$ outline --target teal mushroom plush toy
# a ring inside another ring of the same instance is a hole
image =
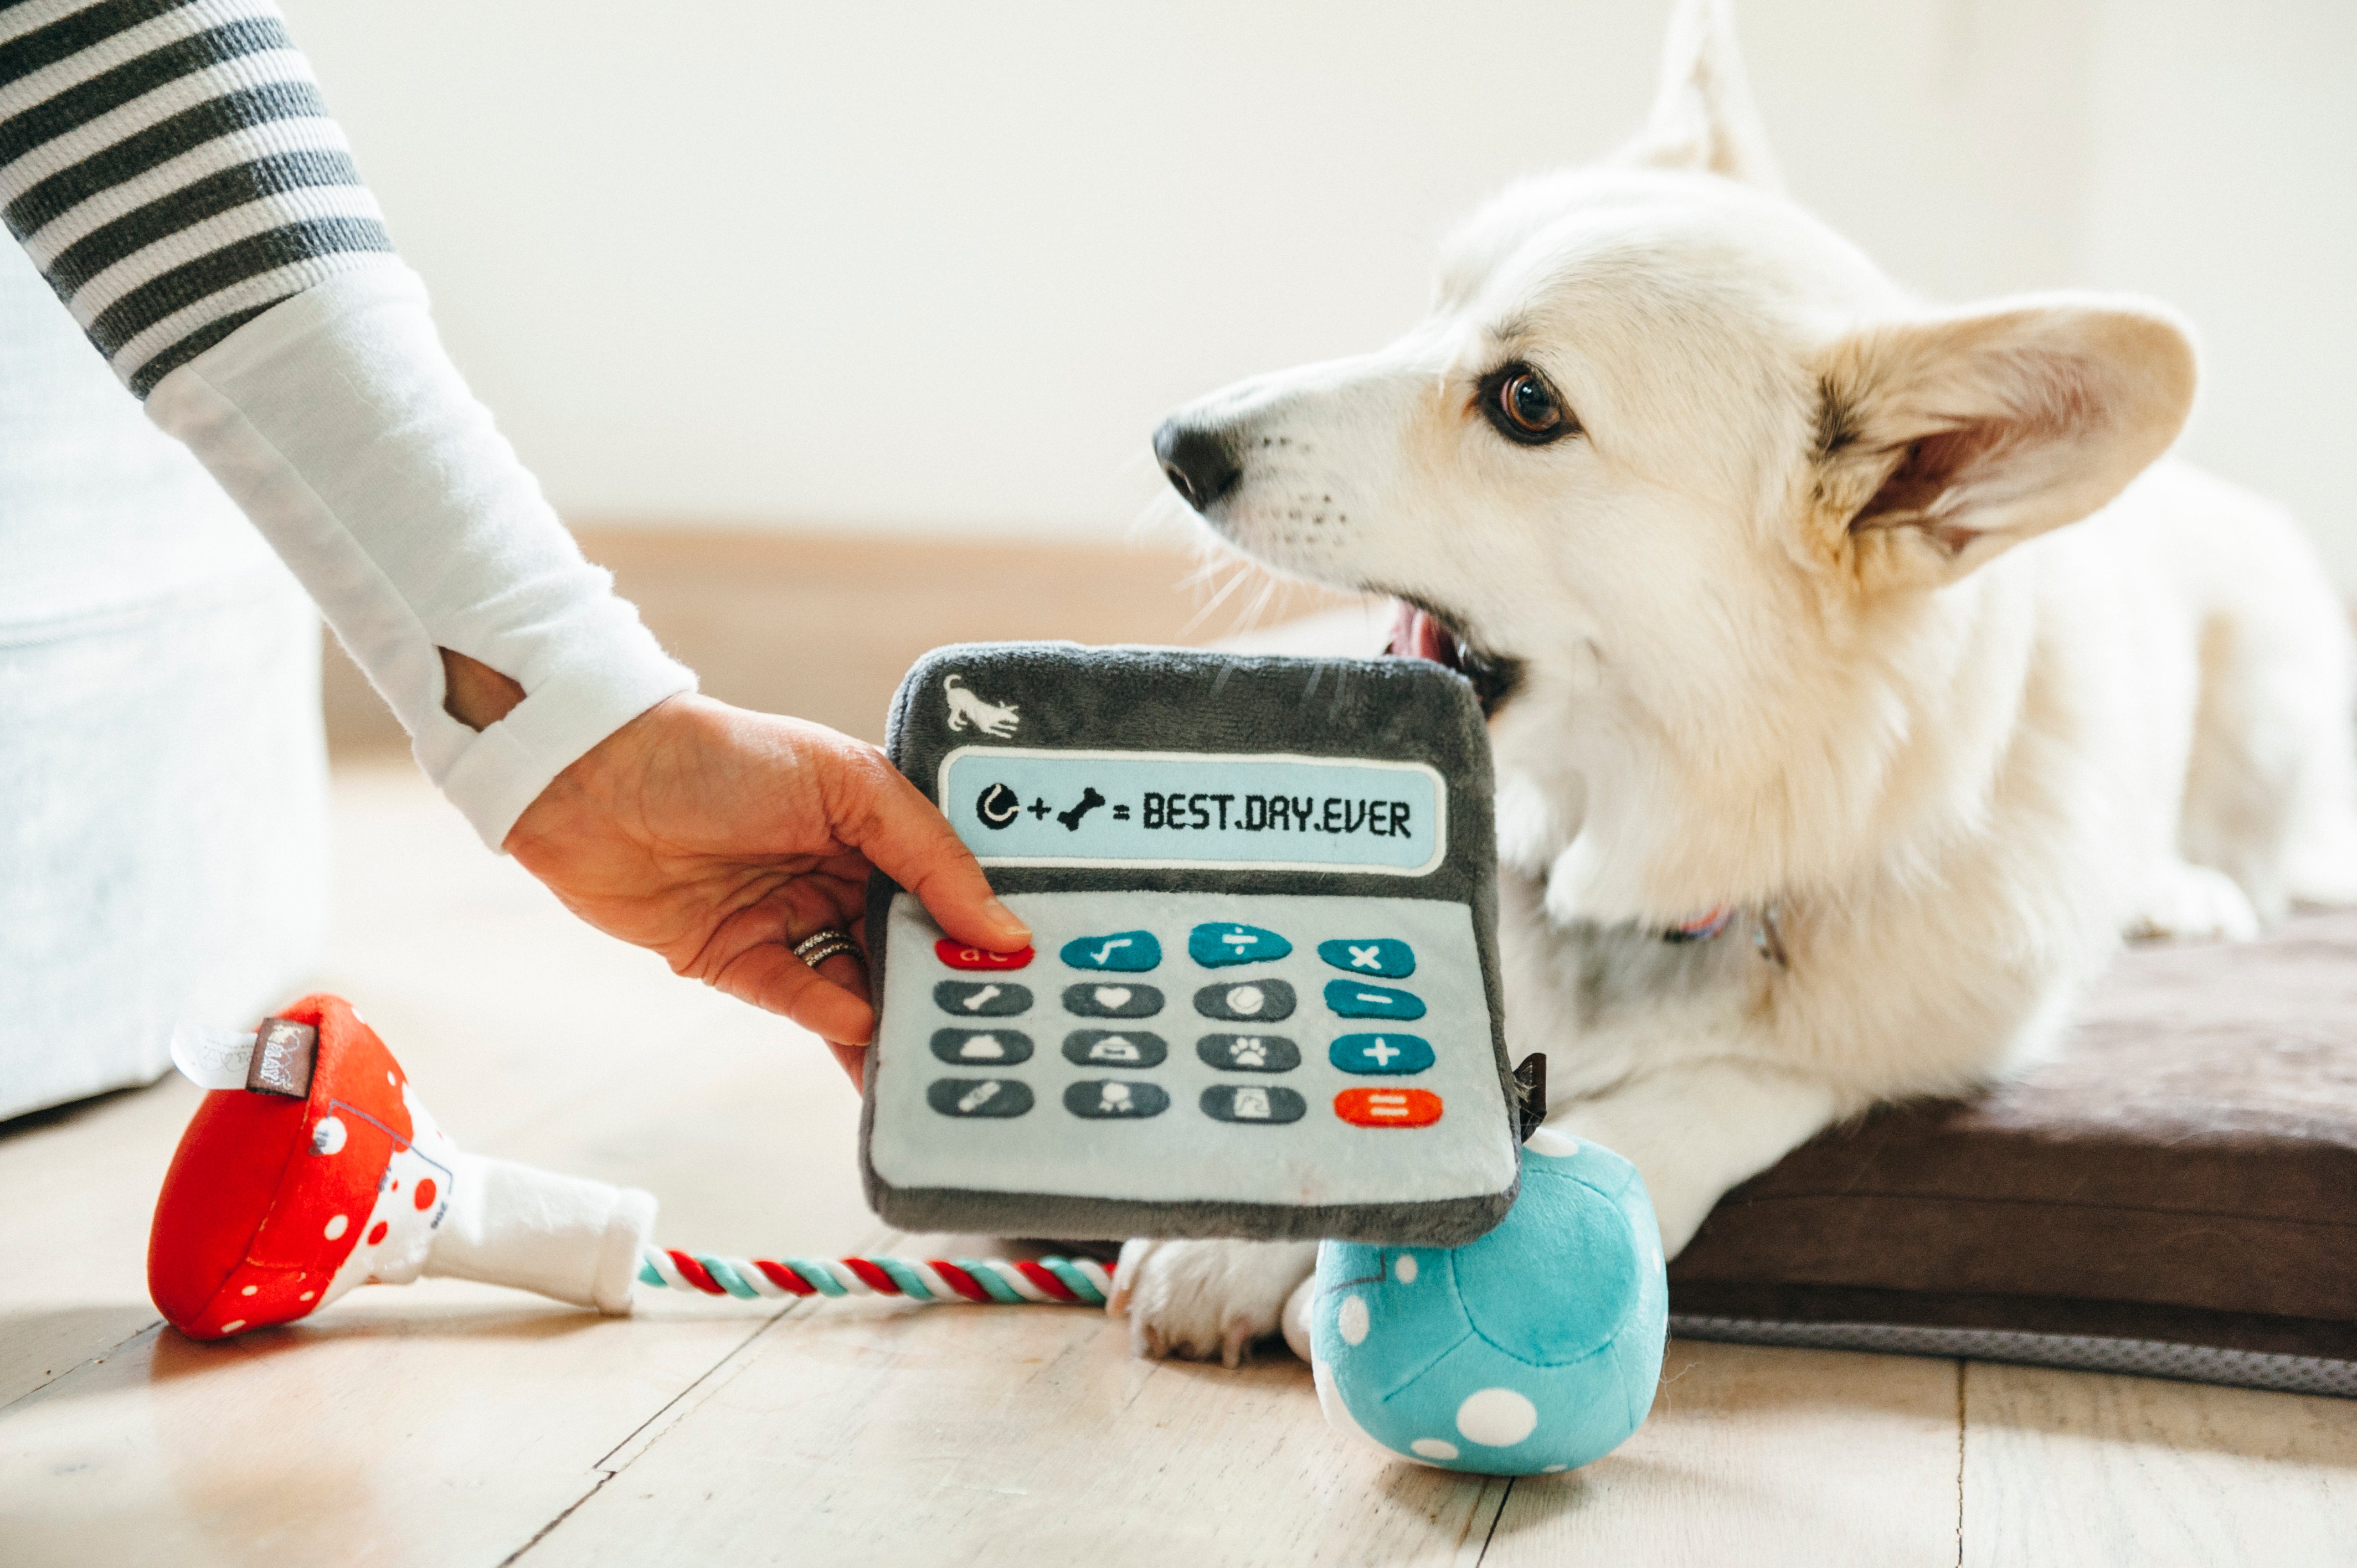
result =
[[[1666,1276],[1656,1220],[1643,1182],[1629,1161],[1596,1144],[1538,1129],[1523,1147],[1521,1194],[1503,1222],[1475,1240],[1452,1249],[1329,1241],[1321,1246],[1307,1323],[1317,1389],[1329,1423],[1401,1456],[1433,1466],[1491,1475],[1552,1474],[1583,1466],[1608,1454],[1637,1431],[1652,1406],[1666,1341]]]

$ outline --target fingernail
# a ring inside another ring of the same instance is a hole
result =
[[[986,904],[986,913],[1002,932],[1019,937],[1024,943],[1029,940],[1031,933],[1027,924],[1001,901],[994,897]]]

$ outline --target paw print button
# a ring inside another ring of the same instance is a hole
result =
[[[1301,1058],[1297,1046],[1289,1038],[1267,1035],[1243,1034],[1212,1034],[1202,1036],[1198,1043],[1198,1058],[1215,1069],[1281,1074],[1297,1068]]]

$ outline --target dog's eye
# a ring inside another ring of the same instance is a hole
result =
[[[1501,368],[1485,378],[1481,390],[1481,405],[1494,426],[1509,438],[1526,445],[1546,444],[1577,428],[1554,390],[1537,370],[1518,361]]]

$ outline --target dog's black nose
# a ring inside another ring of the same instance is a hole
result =
[[[1169,482],[1197,511],[1204,513],[1235,486],[1242,473],[1224,435],[1173,419],[1165,421],[1154,435],[1153,448]]]

